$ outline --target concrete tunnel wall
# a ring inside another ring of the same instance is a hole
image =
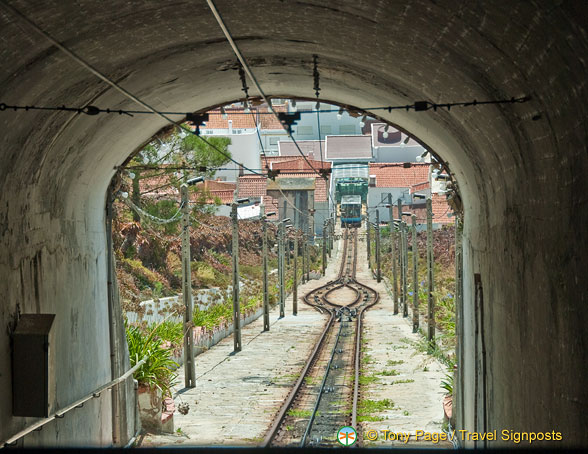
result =
[[[586,280],[587,170],[586,59],[588,52],[586,3],[485,1],[461,3],[424,1],[218,1],[217,6],[267,94],[312,97],[312,54],[318,54],[322,99],[358,106],[407,104],[422,99],[440,102],[532,96],[526,104],[475,107],[445,111],[378,113],[384,118],[415,135],[447,161],[458,179],[465,206],[464,247],[464,308],[461,366],[465,378],[458,391],[459,428],[485,430],[502,429],[563,432],[566,445],[588,445],[583,412],[588,405],[585,383],[588,362]],[[66,405],[110,379],[105,213],[105,191],[117,165],[166,123],[156,116],[89,116],[66,113],[0,111],[0,292],[3,296],[0,312],[0,439],[7,438],[31,421],[11,415],[10,335],[18,313],[56,312],[57,407]],[[193,111],[243,96],[232,53],[204,2],[111,1],[37,2],[8,1],[49,33],[128,90],[161,110]],[[137,109],[136,105],[80,67],[0,5],[0,101],[8,104],[67,105]],[[112,444],[110,401],[106,394],[27,438],[25,445]],[[474,305],[474,272],[482,276],[487,406],[474,382],[483,383],[481,338],[474,328],[481,311]]]

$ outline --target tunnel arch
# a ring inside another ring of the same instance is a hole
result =
[[[587,321],[585,271],[588,259],[573,249],[575,243],[586,249],[586,233],[576,227],[587,224],[586,85],[586,5],[569,3],[488,1],[449,6],[422,0],[408,3],[377,0],[332,2],[218,1],[217,6],[267,94],[312,97],[312,54],[320,58],[321,98],[348,105],[403,105],[422,99],[438,102],[531,96],[529,103],[434,112],[379,114],[386,120],[412,133],[448,161],[460,184],[465,210],[465,298],[471,302],[474,295],[473,274],[481,274],[487,318],[483,323],[489,335],[487,391],[491,404],[481,410],[471,389],[463,389],[467,407],[459,426],[474,430],[473,421],[487,419],[488,428],[550,432],[558,424],[567,430],[570,445],[588,442],[582,426],[582,411],[588,403],[588,396],[580,379],[585,371],[588,347],[583,327]],[[57,401],[65,405],[109,379],[107,293],[100,283],[106,280],[105,192],[110,178],[129,153],[166,124],[155,116],[86,115],[22,111],[1,113],[0,221],[2,292],[6,296],[1,312],[7,335],[0,336],[0,363],[10,369],[10,332],[18,312],[54,312],[58,313],[56,358],[62,379],[74,377],[68,386],[58,385]],[[233,54],[205,3],[178,2],[163,6],[156,2],[47,2],[40,6],[25,0],[8,2],[58,40],[128,90],[162,110],[195,111],[243,97]],[[103,83],[43,39],[2,3],[0,10],[4,47],[0,52],[0,102],[23,105],[92,105],[134,110],[137,106]],[[38,443],[72,443],[85,439],[109,445],[109,402],[103,401],[77,417],[80,422],[100,418],[100,428],[75,429],[75,423],[38,435]],[[24,419],[10,416],[10,374],[1,374],[2,397],[0,438],[6,438],[27,424]],[[469,349],[461,359],[472,382],[481,352]],[[103,341],[96,349],[79,343],[80,331]],[[75,366],[88,359],[98,366],[90,372]],[[470,331],[478,311],[463,313]]]

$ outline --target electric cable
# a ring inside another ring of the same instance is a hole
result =
[[[151,112],[159,116],[169,123],[189,133],[193,134],[201,140],[206,143],[222,155],[236,164],[240,165],[253,173],[258,174],[235,160],[229,155],[224,152],[196,133],[152,107],[102,73],[39,27],[18,10],[5,2],[4,0],[0,0],[0,5],[22,20],[29,26],[80,65],[129,99]],[[97,108],[92,106],[88,106],[83,109],[83,113],[95,116]],[[5,110],[6,104],[0,105],[0,110]]]

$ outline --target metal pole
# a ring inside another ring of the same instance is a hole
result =
[[[234,351],[237,352],[241,351],[240,305],[239,278],[239,253],[238,230],[238,218],[237,203],[232,203],[231,207],[232,227],[232,255],[233,289],[232,293],[233,297],[233,313],[234,335]]]
[[[194,351],[193,320],[193,310],[191,289],[190,236],[190,212],[188,190],[187,184],[182,184],[180,189],[181,193],[182,219],[182,292],[185,311],[184,312],[184,353],[185,359],[184,363],[185,385],[186,388],[192,388],[196,386],[195,374]]]
[[[306,245],[306,256],[307,254],[306,261],[306,265],[307,283],[310,279],[311,260],[310,257],[311,253],[312,243],[311,243],[307,241]],[[313,235],[313,240],[312,240],[314,243],[314,237]]]
[[[397,265],[395,256],[396,238],[396,233],[394,228],[393,215],[394,207],[392,201],[392,195],[390,192],[388,195],[389,208],[390,226],[391,260],[392,268],[392,289],[394,304],[394,314],[398,314],[398,299],[397,276]]]
[[[326,221],[323,226],[322,243],[322,273],[324,277],[326,273],[326,271],[327,251],[326,250],[327,239],[326,234],[327,236],[326,227]]]
[[[335,222],[333,218],[329,218],[329,258],[331,257],[332,251],[334,244],[334,228]]]
[[[307,236],[306,233],[303,233],[302,240],[302,252],[301,250],[302,256],[302,283],[303,285],[306,281],[305,277],[306,278],[305,274],[306,270],[306,241]]]
[[[407,223],[403,221],[402,223],[403,247],[403,299],[403,317],[408,317],[408,281],[407,277],[408,271],[408,230]]]
[[[278,271],[279,277],[279,289],[280,297],[279,301],[280,313],[280,318],[284,317],[285,315],[284,309],[285,305],[285,274],[284,251],[284,234],[285,226],[283,222],[280,222],[278,226],[278,263],[279,267]]]
[[[419,288],[418,273],[418,245],[417,228],[416,215],[413,213],[411,217],[412,221],[412,247],[413,269],[413,333],[418,332],[419,326],[419,305],[418,292]]]
[[[380,239],[380,226],[379,228],[380,220],[379,215],[379,211],[377,208],[376,213],[376,225],[375,229],[376,241],[376,252],[375,250],[376,257],[376,261],[377,271],[376,275],[378,284],[381,280],[381,262]]]
[[[297,231],[294,240],[294,247],[293,276],[294,274],[293,281],[293,315],[297,315],[297,305],[298,291],[297,293],[298,279],[297,274],[298,268],[297,263],[298,265],[298,238]]]
[[[432,201],[430,197],[427,200],[427,276],[428,286],[427,290],[428,296],[428,340],[432,346],[434,342],[435,338],[435,303],[433,295],[434,285],[434,274],[433,241],[432,218]]]
[[[264,331],[270,331],[269,310],[269,293],[268,280],[268,248],[267,225],[267,221],[265,217],[265,208],[262,204],[260,211],[262,222],[263,254],[262,260],[263,268],[263,302],[264,324]]]
[[[371,268],[371,239],[370,230],[371,230],[369,213],[366,209],[366,218],[367,238],[367,254],[368,266],[370,270]]]

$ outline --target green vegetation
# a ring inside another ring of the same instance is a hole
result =
[[[369,421],[381,421],[385,419],[380,416],[374,416],[373,413],[381,413],[386,410],[394,409],[394,403],[390,399],[376,400],[364,399],[359,402],[357,410],[357,418],[358,422]]]
[[[400,380],[396,380],[391,382],[390,385],[398,384],[409,383],[413,383],[414,381],[414,379],[402,379]]]
[[[400,374],[397,370],[393,369],[389,370],[385,370],[381,372],[378,373],[378,375],[389,376],[395,376]]]
[[[312,411],[310,410],[301,410],[291,409],[286,413],[290,416],[297,418],[308,418],[312,415]],[[317,412],[316,417],[320,414]]]
[[[399,365],[404,363],[404,360],[388,360],[387,362],[387,366],[394,366]]]
[[[163,396],[171,396],[170,389],[177,375],[174,371],[179,365],[172,359],[171,350],[163,345],[165,340],[157,336],[161,324],[152,328],[149,332],[145,332],[141,327],[125,325],[131,365],[133,368],[142,358],[147,357],[146,361],[133,375],[140,385],[144,385],[152,388],[156,388],[161,391]],[[163,332],[169,333],[174,331],[168,328]]]

